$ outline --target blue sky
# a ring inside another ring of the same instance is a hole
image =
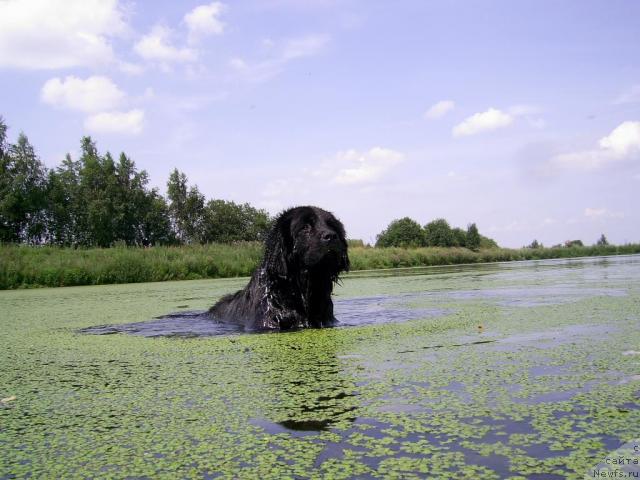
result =
[[[55,167],[67,151],[76,156],[81,135],[92,135],[101,151],[126,152],[163,192],[170,171],[176,166],[209,197],[247,202],[275,213],[287,206],[312,203],[332,211],[344,221],[350,237],[371,241],[392,219],[409,216],[422,223],[444,216],[454,227],[476,222],[481,232],[505,246],[519,247],[537,239],[547,245],[578,238],[593,244],[602,232],[614,243],[640,242],[639,188],[640,175],[640,1],[406,1],[398,2],[307,0],[200,2],[88,0],[0,0],[0,113],[11,128],[10,139],[25,131],[46,166]]]

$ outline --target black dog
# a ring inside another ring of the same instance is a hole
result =
[[[217,321],[239,323],[249,330],[287,329],[330,326],[336,322],[331,295],[334,283],[338,281],[339,274],[350,269],[344,227],[331,213],[316,207],[306,206],[287,209],[276,219],[266,239],[264,257],[260,265],[245,288],[233,294],[225,296],[208,311]]]

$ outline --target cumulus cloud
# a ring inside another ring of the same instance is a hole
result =
[[[54,106],[87,112],[94,112],[113,109],[122,103],[126,95],[108,78],[103,76],[93,76],[83,79],[73,76],[68,76],[63,79],[56,77],[47,81],[41,89],[41,98],[44,102]]]
[[[506,127],[512,124],[513,120],[513,116],[494,108],[489,108],[487,111],[474,114],[453,128],[452,133],[454,137],[467,136],[495,130]]]
[[[144,112],[139,109],[135,109],[125,112],[104,112],[95,114],[90,116],[85,120],[84,125],[88,131],[96,133],[119,134],[136,135],[142,132],[144,119]]]
[[[293,61],[303,58],[317,55],[322,52],[330,41],[330,36],[322,34],[313,34],[289,39],[279,43],[270,40],[270,46],[268,50],[271,52],[271,57],[261,61],[251,62],[239,57],[235,57],[229,61],[229,65],[237,75],[249,82],[258,83],[266,81],[272,78],[282,72],[287,64]]]
[[[194,49],[186,47],[181,48],[174,46],[171,42],[171,38],[173,34],[172,30],[167,27],[160,25],[155,25],[149,33],[141,38],[134,46],[134,51],[141,57],[146,60],[160,63],[164,65],[175,62],[194,62],[197,58],[197,53]]]
[[[102,76],[93,76],[83,79],[73,76],[68,76],[62,79],[56,77],[46,81],[41,90],[41,98],[43,102],[57,107],[80,111],[90,115],[85,118],[84,126],[89,132],[134,135],[140,134],[143,128],[144,111],[140,109],[133,109],[125,112],[115,110],[128,100],[125,94],[109,78]],[[144,100],[153,95],[152,90],[148,89],[140,99]]]
[[[339,152],[333,157],[324,162],[322,167],[314,172],[314,176],[329,176],[332,183],[343,185],[347,185],[366,184],[374,182],[380,179],[389,171],[404,160],[404,155],[391,149],[379,147],[374,147],[369,150],[364,152],[360,152],[354,149]]]
[[[9,67],[27,69],[54,69],[105,64],[114,61],[115,57],[111,43],[111,37],[123,34],[127,28],[122,10],[119,6],[117,0],[5,0],[0,3],[0,67]]]
[[[198,6],[193,9],[184,16],[184,21],[188,28],[189,32],[189,42],[194,43],[203,37],[211,35],[221,35],[224,31],[225,25],[219,18],[225,9],[225,5],[220,2],[212,2],[212,3]]]
[[[603,138],[599,141],[599,145],[602,149],[609,150],[616,155],[625,156],[634,152],[640,150],[640,122],[625,121],[613,130],[610,135]]]
[[[424,113],[424,117],[428,119],[435,119],[439,118],[443,116],[455,108],[455,103],[450,100],[442,100],[433,105]]]
[[[617,127],[608,135],[599,140],[598,144],[599,148],[588,150],[573,152],[562,153],[551,158],[550,163],[552,167],[573,170],[595,170],[603,168],[612,164],[632,159],[636,157],[640,154],[640,121],[625,121]]]
[[[258,203],[262,206],[276,206],[280,208],[290,202],[292,198],[297,198],[299,202],[313,202],[326,197],[328,188],[340,189],[344,187],[357,187],[360,192],[370,191],[377,188],[377,182],[403,161],[406,156],[402,153],[388,148],[374,147],[365,151],[360,151],[353,149],[338,152],[326,158],[313,168],[304,168],[296,172],[288,172],[287,177],[271,179],[261,191],[262,201]]]

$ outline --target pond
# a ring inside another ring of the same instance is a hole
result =
[[[215,331],[197,315],[222,295],[245,285],[246,279],[174,282],[0,292],[0,478],[568,478],[581,478],[609,452],[640,438],[640,255],[351,273],[335,291],[336,315],[343,325],[335,328],[275,334],[245,334],[235,331]],[[106,335],[81,333],[99,326]]]

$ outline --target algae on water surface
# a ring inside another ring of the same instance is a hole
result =
[[[183,338],[148,338],[132,335],[84,335],[77,331],[89,326],[138,322],[175,311],[205,309],[222,294],[243,286],[243,279],[176,282],[0,292],[0,478],[580,478],[608,452],[640,436],[640,256],[453,268],[426,275],[348,277],[336,291],[336,301],[366,306],[362,299],[381,298],[396,311],[409,310],[440,313],[401,322],[278,334]]]

